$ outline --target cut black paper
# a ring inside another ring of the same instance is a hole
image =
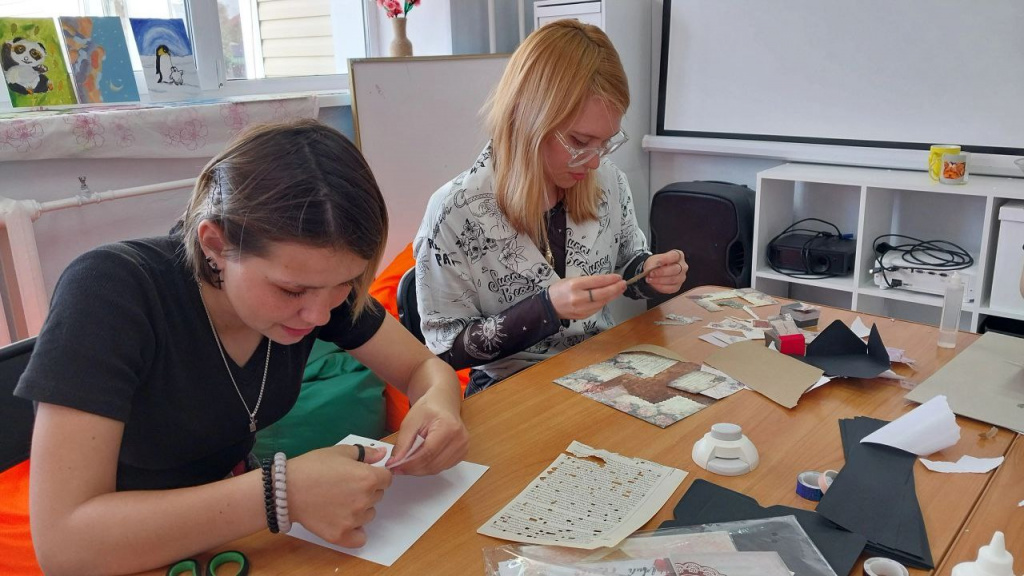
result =
[[[929,569],[934,567],[922,514],[916,493],[913,471],[916,455],[887,446],[860,443],[861,439],[889,422],[865,417],[839,420],[846,464],[816,507],[818,514],[851,531],[865,536],[868,541],[866,549],[873,554],[893,559],[911,567]]]
[[[795,358],[823,370],[827,376],[835,376],[861,378],[873,378],[891,368],[888,353],[882,341],[876,325],[872,325],[867,345],[858,337],[841,320],[835,320],[807,345],[805,356]]]

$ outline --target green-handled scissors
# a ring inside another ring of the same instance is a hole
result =
[[[201,572],[200,563],[196,560],[191,558],[180,561],[174,564],[168,569],[166,576],[232,576],[225,574],[218,574],[217,570],[224,564],[233,563],[238,565],[238,571],[233,576],[249,576],[249,563],[247,557],[239,551],[224,551],[213,556],[208,563],[205,572]]]

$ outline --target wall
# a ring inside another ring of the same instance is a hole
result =
[[[413,55],[418,56],[452,55],[452,20],[450,3],[445,0],[427,0],[414,8],[409,14],[406,33],[413,46]],[[388,47],[393,37],[393,33],[391,19],[387,18],[382,8],[371,9],[367,16],[367,25],[375,28],[368,36],[375,43],[370,52],[374,55],[387,56],[389,52]],[[484,19],[484,29],[486,32],[486,18]]]
[[[33,225],[46,288],[51,292],[62,271],[76,256],[93,247],[118,240],[164,234],[174,224],[185,207],[190,190],[178,190],[42,214]],[[101,192],[196,177],[208,159],[175,159],[168,160],[55,160],[0,162],[0,197],[16,200],[33,199],[41,202],[72,197],[79,193],[78,176],[86,176],[90,191]],[[319,118],[354,139],[350,107],[321,108]]]

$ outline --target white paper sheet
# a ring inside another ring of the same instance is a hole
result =
[[[329,543],[307,530],[300,523],[294,523],[288,535],[379,564],[389,567],[426,532],[487,470],[487,466],[463,461],[452,468],[433,476],[395,476],[391,485],[376,506],[376,518],[365,527],[368,542],[361,548],[346,548]],[[350,434],[337,444],[360,444],[370,447],[385,447],[388,453],[381,462],[389,458],[394,445]]]
[[[575,441],[566,450],[569,454],[561,454],[513,500],[478,529],[478,533],[502,539],[533,544],[554,545],[583,549],[614,546],[633,533],[658,512],[686,476],[686,472],[648,461],[593,448]]]
[[[996,468],[1003,463],[1005,457],[989,458],[977,458],[967,455],[963,455],[957,462],[933,461],[922,458],[920,459],[924,466],[930,470],[943,473],[986,473]]]
[[[938,395],[901,417],[862,439],[861,443],[873,443],[886,445],[922,456],[928,455],[956,444],[960,438],[960,429],[944,395]]]
[[[870,328],[866,326],[859,316],[857,316],[852,323],[850,327],[853,333],[860,338],[867,338],[870,334]]]

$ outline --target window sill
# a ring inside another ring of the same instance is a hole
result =
[[[349,95],[333,92],[322,95],[309,93],[281,94],[261,96],[241,96],[189,102],[63,107],[59,109],[30,109],[14,112],[0,112],[0,161],[61,159],[140,158],[166,159],[179,158],[209,158],[220,150],[239,132],[253,124],[317,117],[321,105],[345,105]]]

